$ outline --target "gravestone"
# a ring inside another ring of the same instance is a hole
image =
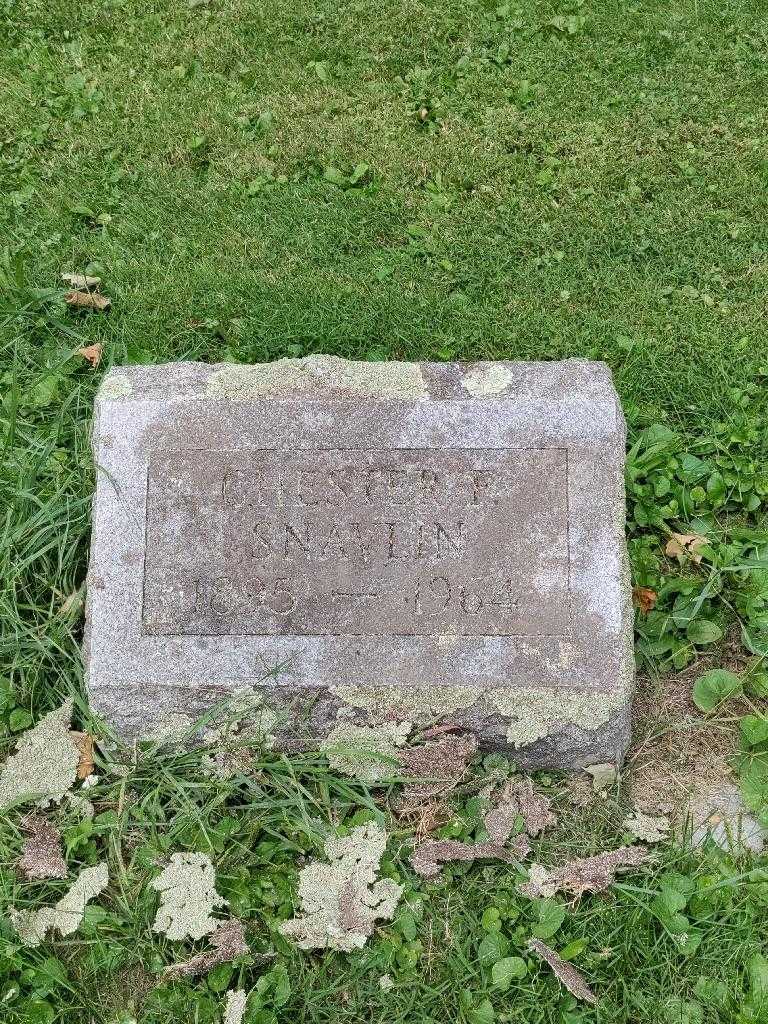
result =
[[[193,722],[231,697],[273,710],[281,737],[323,736],[342,723],[445,722],[474,730],[485,747],[509,750],[522,765],[571,767],[621,759],[628,743],[633,668],[631,607],[624,536],[624,422],[608,369],[600,363],[355,363],[327,355],[253,366],[180,364],[116,368],[105,378],[97,398],[93,440],[97,473],[84,660],[92,703],[125,737],[156,736]]]

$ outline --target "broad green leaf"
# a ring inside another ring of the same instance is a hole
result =
[[[704,674],[697,679],[693,688],[693,701],[701,711],[710,712],[734,695],[741,693],[742,687],[741,679],[733,673],[723,669],[714,669]]]
[[[740,737],[743,748],[748,749],[757,748],[768,741],[768,718],[756,715],[746,715],[741,719],[740,728]]]
[[[538,922],[531,927],[532,934],[541,939],[546,939],[551,937],[558,931],[564,920],[566,915],[565,907],[553,900],[546,899],[538,902],[537,912]]]
[[[493,932],[487,934],[481,941],[478,947],[478,958],[481,964],[485,967],[489,967],[505,957],[509,947],[509,942],[507,938],[498,932]]]
[[[721,639],[723,632],[719,625],[711,620],[701,619],[697,619],[690,623],[687,629],[687,637],[693,644],[702,645],[713,643]]]
[[[494,1008],[490,1000],[484,999],[479,1005],[468,1011],[467,1016],[471,1024],[493,1024],[496,1018]]]
[[[527,974],[527,965],[524,959],[516,957],[505,957],[493,965],[491,975],[493,985],[504,990],[509,987],[512,981],[516,979],[523,979]]]

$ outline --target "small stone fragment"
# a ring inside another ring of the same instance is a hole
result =
[[[454,861],[462,861],[469,862],[480,859],[500,860],[506,863],[512,863],[523,858],[531,851],[525,835],[517,836],[509,848],[494,842],[484,842],[471,844],[449,839],[441,840],[425,840],[415,847],[410,858],[413,869],[424,878],[432,878],[438,875],[442,864]]]
[[[741,852],[762,853],[766,844],[766,833],[755,816],[749,813],[738,786],[725,780],[706,786],[692,794],[686,814],[690,823],[690,843],[693,848],[701,847],[709,838],[721,849],[731,852]]]
[[[550,870],[534,863],[529,870],[529,881],[518,887],[520,892],[532,898],[547,898],[553,896],[559,890],[579,897],[586,892],[604,891],[612,885],[618,871],[640,866],[651,859],[651,854],[643,847],[626,846],[590,857],[570,861],[559,867]]]
[[[153,927],[154,931],[166,934],[169,939],[200,938],[213,932],[220,926],[220,922],[211,916],[213,910],[227,905],[227,901],[215,891],[215,868],[206,853],[173,853],[169,863],[159,876],[150,882],[151,887],[160,893],[161,901]]]
[[[392,918],[402,893],[402,886],[389,879],[375,880],[388,838],[384,829],[375,822],[355,828],[348,837],[330,837],[325,844],[325,852],[330,864],[313,862],[300,871],[298,892],[303,914],[280,925],[280,932],[295,942],[302,949],[330,948],[347,952],[364,946],[374,930],[376,920]]]
[[[240,956],[249,954],[250,950],[245,940],[243,923],[237,919],[220,922],[210,937],[210,944],[213,948],[195,955],[187,961],[166,966],[163,973],[175,977],[189,977],[208,972],[216,966],[233,960]]]
[[[386,992],[391,991],[394,987],[394,981],[389,974],[383,974],[379,979],[379,987],[382,991]]]
[[[580,972],[570,964],[562,959],[556,952],[540,940],[532,937],[528,943],[529,948],[545,961],[551,968],[558,979],[572,995],[578,999],[593,1005],[597,1004],[597,998],[587,984]]]
[[[661,842],[669,836],[671,826],[669,817],[663,816],[652,816],[636,810],[633,814],[626,817],[622,824],[624,829],[641,842],[652,844]]]
[[[17,745],[16,753],[10,756],[0,770],[0,810],[20,802],[44,800],[59,802],[76,780],[80,754],[69,729],[74,702],[70,698],[59,708],[44,717],[33,727],[22,735]]]
[[[21,872],[28,880],[63,879],[67,877],[68,872],[66,863],[63,856],[61,835],[53,824],[36,815],[28,815],[21,824],[22,829],[27,836],[18,865]]]
[[[223,1024],[242,1024],[246,1007],[247,995],[245,990],[239,989],[237,990],[230,990],[227,995],[223,1020]]]
[[[81,923],[87,903],[101,893],[108,883],[108,871],[106,863],[82,870],[73,884],[64,896],[52,907],[45,907],[35,911],[25,910],[17,911],[12,908],[10,912],[11,921],[23,944],[29,946],[37,946],[43,941],[50,930],[55,929],[63,936],[69,935],[75,932]]]

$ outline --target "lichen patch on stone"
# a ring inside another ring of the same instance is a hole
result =
[[[411,722],[390,722],[374,726],[359,725],[349,722],[339,722],[321,743],[320,749],[326,755],[330,768],[372,785],[397,773],[399,769],[398,750],[406,741],[412,729]]]
[[[124,374],[111,373],[104,378],[99,389],[98,398],[108,400],[116,400],[126,397],[131,394],[133,389],[129,377]]]
[[[70,698],[58,709],[48,714],[33,727],[22,735],[17,745],[16,753],[10,756],[0,770],[0,809],[4,809],[16,803],[30,801],[60,801],[76,780],[80,754],[70,729],[73,702]]]
[[[465,390],[474,397],[496,396],[508,390],[514,379],[514,373],[506,366],[497,363],[477,364],[464,377],[461,383]]]
[[[523,747],[546,737],[569,724],[586,731],[593,731],[607,723],[611,715],[626,699],[626,693],[620,689],[610,693],[585,691],[571,692],[547,688],[498,688],[488,692],[488,698],[502,716],[508,719],[507,739],[516,748]]]
[[[161,900],[153,926],[154,931],[166,934],[169,939],[177,940],[187,938],[198,939],[215,931],[221,923],[212,916],[212,912],[227,905],[227,901],[215,891],[215,868],[206,853],[173,853],[169,863],[159,876],[149,883],[160,894]]]
[[[351,361],[328,355],[315,355],[297,359],[287,358],[268,363],[252,365],[231,364],[213,371],[208,379],[207,388],[209,396],[238,401],[246,401],[264,397],[289,397],[310,392],[327,397],[341,397],[358,398],[368,396],[400,398],[426,398],[428,394],[421,368],[418,363]]]
[[[380,863],[386,847],[387,833],[379,824],[369,823],[356,828],[346,837],[330,837],[325,844],[325,853],[329,863],[313,862],[299,872],[299,893],[303,914],[280,925],[280,932],[303,949],[329,948],[347,952],[362,947],[373,933],[376,921],[392,919],[402,893],[402,886],[389,879],[377,879]]]
[[[12,908],[10,912],[11,920],[23,944],[29,946],[37,946],[43,941],[50,930],[55,929],[63,936],[69,935],[75,932],[81,923],[87,903],[101,893],[108,885],[108,870],[106,864],[101,864],[83,869],[65,895],[52,907],[45,907],[35,911],[25,910],[17,911]]]

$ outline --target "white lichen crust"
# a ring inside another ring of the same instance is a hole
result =
[[[382,856],[386,848],[387,834],[379,824],[370,823],[356,828],[348,837],[330,837],[325,844],[325,853],[330,863],[313,862],[301,871],[299,877],[299,893],[303,914],[282,924],[279,931],[303,949],[329,948],[346,952],[363,947],[373,932],[376,920],[388,920],[392,918],[402,893],[402,886],[389,879],[376,880]]]
[[[215,872],[212,862],[205,853],[173,853],[167,867],[149,884],[162,896],[153,927],[154,931],[166,934],[169,939],[179,940],[186,938],[199,939],[215,931],[221,922],[211,916],[214,909],[226,906],[228,902],[215,891]]]
[[[81,923],[87,903],[101,893],[108,885],[108,872],[107,865],[103,863],[83,870],[65,895],[52,907],[45,907],[35,911],[25,910],[17,911],[12,908],[10,912],[11,920],[23,944],[29,946],[38,946],[46,937],[48,931],[55,929],[63,936],[73,934]]]
[[[16,803],[28,801],[60,801],[76,780],[80,754],[70,731],[73,702],[70,698],[58,709],[48,714],[32,728],[23,734],[18,743],[16,753],[9,757],[0,771],[0,809],[4,809]]]
[[[105,400],[115,400],[127,397],[131,394],[133,389],[130,379],[124,374],[112,373],[105,377],[100,385],[98,397]]]
[[[300,395],[310,392],[346,395],[352,398],[381,395],[410,399],[427,397],[427,388],[419,364],[395,361],[384,363],[352,361],[329,355],[315,355],[298,359],[286,358],[269,363],[254,365],[231,364],[213,371],[208,379],[208,396],[238,401],[246,401],[269,396],[274,397]]]

